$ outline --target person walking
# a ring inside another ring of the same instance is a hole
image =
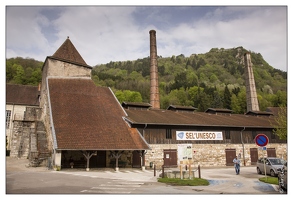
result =
[[[236,175],[239,175],[240,171],[240,161],[237,156],[233,159],[233,161],[236,173]]]

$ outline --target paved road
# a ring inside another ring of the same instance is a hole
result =
[[[155,178],[153,170],[144,170],[123,168],[116,172],[112,169],[98,169],[87,171],[80,169],[66,169],[59,171],[48,170],[44,167],[30,168],[24,167],[28,160],[20,160],[13,158],[6,158],[6,194],[279,194],[277,186],[264,183],[257,179],[265,175],[257,175],[255,167],[241,167],[240,175],[236,175],[233,167],[213,168],[201,168],[201,178],[207,179],[210,183],[210,186],[172,186],[156,182],[160,172],[157,172]]]

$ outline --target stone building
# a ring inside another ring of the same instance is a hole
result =
[[[31,149],[29,144],[30,138],[30,133],[32,129],[34,130],[36,126],[36,121],[38,117],[39,103],[39,98],[40,94],[38,86],[21,85],[11,84],[6,84],[6,122],[5,126],[6,132],[6,148],[9,152],[10,156],[25,157],[25,158],[29,156],[29,149]]]
[[[33,152],[34,157],[46,157],[41,155],[46,155],[51,158],[53,165],[63,168],[72,167],[92,168],[103,167],[137,167],[142,168],[154,166],[177,167],[182,164],[190,163],[194,165],[211,166],[230,166],[234,157],[239,154],[244,165],[254,165],[259,156],[275,156],[287,159],[287,141],[278,139],[272,132],[278,108],[272,108],[264,112],[256,110],[252,110],[243,115],[233,113],[229,109],[210,108],[203,112],[197,112],[195,108],[175,105],[171,105],[166,109],[160,109],[158,89],[156,53],[155,30],[150,30],[152,70],[151,93],[154,98],[148,103],[124,102],[120,104],[110,88],[96,86],[91,79],[91,66],[87,65],[68,37],[53,55],[46,58],[42,70],[42,81],[40,89],[35,93],[40,102],[28,114],[24,119],[32,119],[22,121],[12,133],[17,138],[21,129],[28,128],[27,138],[36,138],[27,142],[28,156]],[[260,149],[254,140],[258,134],[264,134],[270,139],[265,151]],[[16,143],[10,146],[16,149],[22,149],[20,139],[15,139]],[[13,152],[14,157],[19,155]],[[31,142],[36,140],[36,144]]]

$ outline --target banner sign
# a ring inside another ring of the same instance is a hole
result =
[[[179,161],[189,160],[192,159],[192,144],[178,144],[178,155]]]
[[[203,131],[176,131],[176,140],[223,140],[223,137],[222,132]]]

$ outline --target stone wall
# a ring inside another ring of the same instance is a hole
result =
[[[23,120],[24,118],[24,113],[26,109],[26,106],[22,105],[16,105],[6,104],[6,110],[10,110],[11,111],[11,115],[10,119],[9,128],[6,128],[6,133],[8,145],[7,143],[7,149],[9,150],[11,149],[12,137],[14,124],[13,121],[16,120]]]
[[[225,149],[236,149],[236,154],[241,153],[242,157],[241,160],[243,165],[243,148],[242,144],[192,144],[192,148],[195,153],[193,153],[193,158],[192,162],[195,167],[199,165],[205,167],[222,166],[226,166],[226,154]],[[176,144],[160,144],[154,145],[150,144],[152,150],[148,150],[145,156],[145,167],[149,167],[151,162],[157,166],[162,166],[164,163],[163,157],[164,155],[164,149],[178,149]],[[277,157],[287,160],[287,144],[269,144],[265,147],[270,148],[275,148]],[[250,149],[253,148],[258,148],[257,144],[244,144],[244,148],[245,152],[244,153],[246,166],[251,166]],[[267,156],[266,151],[260,150],[258,152],[258,157]],[[179,159],[177,163],[179,167]]]
[[[41,156],[45,157],[49,155],[48,147],[47,143],[46,130],[44,126],[42,121],[39,120],[41,115],[41,108],[35,107],[27,107],[23,115],[23,120],[13,120],[13,126],[11,136],[10,153],[10,157],[27,158],[31,159],[37,157],[35,158],[39,158],[40,154],[46,154]]]
[[[52,59],[49,59],[48,58],[46,67],[50,66],[46,72],[46,76],[44,77],[51,77],[49,76],[58,77],[81,77],[91,77],[91,69],[89,68],[76,65],[69,63],[56,60]]]
[[[28,158],[30,149],[30,142],[31,132],[34,132],[35,128],[35,124],[34,122],[14,121],[14,126],[12,132],[12,136],[10,150],[10,157],[27,158]]]

